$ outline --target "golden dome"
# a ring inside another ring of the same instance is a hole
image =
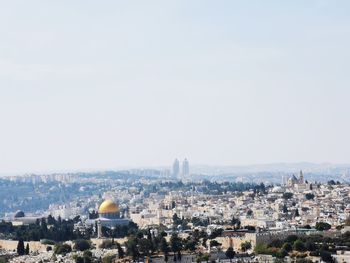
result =
[[[119,209],[116,203],[115,203],[111,200],[106,200],[100,205],[99,210],[99,214],[116,213],[120,212],[119,211]]]

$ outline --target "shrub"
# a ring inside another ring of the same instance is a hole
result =
[[[316,225],[316,230],[321,231],[329,230],[331,227],[331,225],[327,223],[323,222],[317,222]]]
[[[114,247],[116,245],[110,240],[105,240],[98,246],[101,248],[110,249]]]
[[[40,240],[41,244],[50,245],[54,245],[57,243],[55,241],[48,239],[44,239]]]
[[[91,242],[87,240],[81,239],[77,240],[75,240],[74,243],[74,249],[79,251],[83,251],[87,250],[91,248]]]
[[[56,244],[54,249],[54,253],[57,254],[66,254],[72,251],[72,249],[70,245],[66,244]]]
[[[293,244],[293,249],[297,251],[305,251],[305,244],[300,240],[296,240]]]

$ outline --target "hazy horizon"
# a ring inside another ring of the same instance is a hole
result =
[[[350,108],[349,104],[350,56],[350,17],[347,12],[350,2],[321,0],[284,2],[278,1],[222,2],[202,1],[106,1],[102,3],[64,0],[59,2],[37,1],[12,1],[3,3],[0,13],[0,121],[0,174],[18,174],[45,171],[66,171],[108,169],[115,167],[143,167],[170,166],[175,158],[188,158],[191,164],[226,165],[235,166],[257,164],[307,162],[350,164]]]

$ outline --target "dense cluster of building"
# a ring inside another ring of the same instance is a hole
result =
[[[262,184],[257,188],[240,191],[227,191],[219,194],[203,192],[199,184],[194,184],[191,188],[173,190],[165,186],[162,192],[149,192],[140,190],[136,185],[150,185],[148,181],[142,178],[127,187],[116,184],[102,194],[95,194],[86,198],[73,200],[65,205],[52,204],[47,211],[40,213],[27,214],[22,211],[7,213],[3,219],[17,225],[34,223],[38,220],[49,215],[62,220],[80,216],[80,221],[76,226],[77,231],[83,231],[90,226],[96,230],[98,239],[103,239],[102,227],[113,228],[119,225],[128,225],[130,221],[134,222],[142,229],[159,229],[160,226],[169,233],[177,232],[181,237],[185,238],[195,230],[204,231],[209,235],[219,229],[223,230],[214,239],[220,244],[222,251],[231,247],[236,251],[242,251],[242,244],[249,242],[251,252],[258,243],[265,243],[274,239],[294,235],[310,235],[318,233],[317,224],[323,222],[331,227],[326,235],[337,235],[339,231],[339,226],[343,226],[350,216],[350,185],[333,182],[326,183],[308,182],[301,171],[298,175],[293,175],[283,180],[280,185],[266,187]],[[181,175],[188,176],[189,172],[189,165],[186,158],[182,164]],[[176,159],[173,165],[173,176],[180,176],[179,161]],[[210,252],[211,247],[209,244],[206,249]],[[64,181],[69,179],[64,177],[59,179]],[[97,214],[96,218],[90,215]]]

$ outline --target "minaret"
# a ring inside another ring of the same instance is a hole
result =
[[[97,236],[99,239],[102,238],[102,225],[100,220],[98,220],[97,223]]]

